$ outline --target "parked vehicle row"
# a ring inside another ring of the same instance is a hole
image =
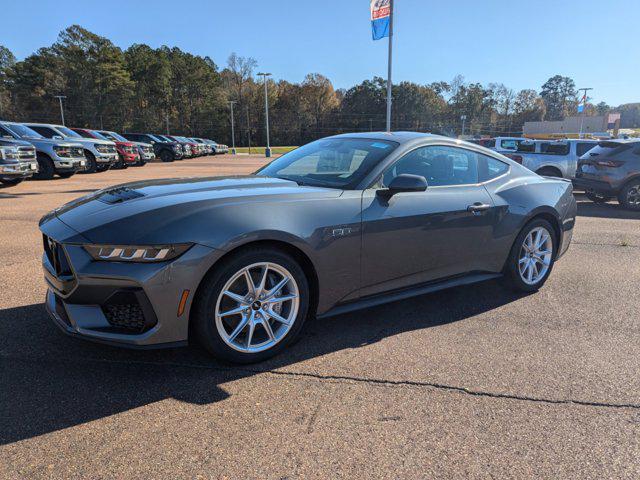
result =
[[[43,179],[51,179],[56,175],[62,178],[67,178],[77,173],[92,173],[105,171],[111,168],[126,168],[130,166],[140,167],[157,158],[165,162],[206,155],[212,155],[229,152],[227,147],[208,139],[144,133],[129,133],[121,134],[112,131],[83,128],[70,128],[63,125],[36,123],[24,123],[0,121],[0,183],[4,185],[14,185],[28,178]]]

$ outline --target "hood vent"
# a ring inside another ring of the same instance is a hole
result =
[[[108,204],[115,204],[120,203],[142,197],[145,195],[139,192],[140,191],[133,190],[127,187],[121,187],[106,191],[98,195],[98,200]]]

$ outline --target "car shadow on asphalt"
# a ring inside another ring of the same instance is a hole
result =
[[[71,427],[170,398],[201,405],[222,401],[230,397],[221,384],[278,369],[285,369],[301,362],[339,351],[362,348],[393,336],[462,321],[518,300],[524,296],[504,289],[499,281],[490,281],[470,286],[456,288],[326,319],[310,319],[305,326],[300,339],[276,357],[262,363],[248,366],[235,366],[216,361],[197,346],[179,349],[138,351],[100,345],[64,336],[47,317],[43,305],[37,304],[0,310],[0,445],[14,442]]]
[[[594,203],[588,200],[582,201],[578,199],[577,203],[578,211],[578,216],[587,217],[618,219],[640,220],[640,212],[627,210],[616,202],[610,202],[602,204]]]

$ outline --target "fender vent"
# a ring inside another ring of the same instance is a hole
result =
[[[98,195],[98,200],[108,204],[114,204],[121,203],[126,201],[136,199],[145,195],[139,192],[140,191],[133,190],[127,187],[122,187],[118,188],[112,189]]]

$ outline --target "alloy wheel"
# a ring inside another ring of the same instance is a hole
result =
[[[636,208],[640,207],[640,184],[636,184],[631,186],[627,190],[627,202],[629,206]]]
[[[529,232],[522,243],[518,263],[518,270],[521,278],[527,285],[534,285],[543,280],[549,269],[551,264],[553,250],[553,241],[550,233],[545,227],[536,227]]]
[[[298,286],[292,274],[284,267],[272,262],[263,262],[250,265],[239,270],[226,282],[217,300],[215,310],[215,322],[218,333],[223,341],[232,348],[243,353],[254,353],[268,350],[280,342],[292,328],[297,316],[300,302]]]

